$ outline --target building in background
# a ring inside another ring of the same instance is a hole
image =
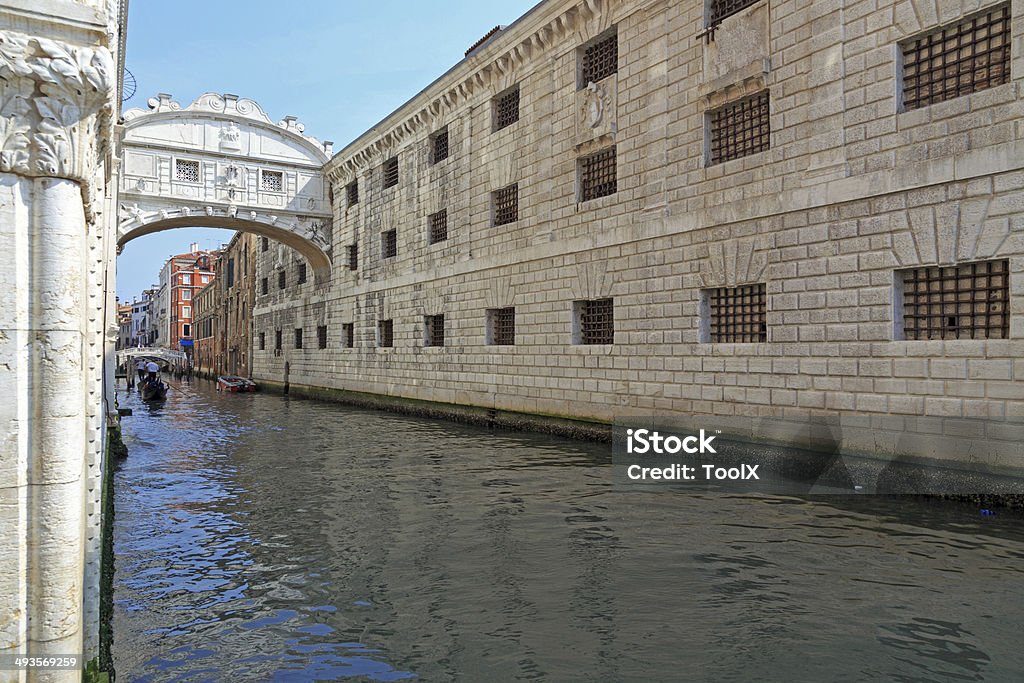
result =
[[[133,308],[132,304],[119,304],[117,308],[118,338],[117,336],[116,348],[119,350],[126,348],[132,345],[132,312]]]
[[[152,316],[155,303],[154,298],[158,290],[154,288],[144,290],[140,299],[133,299],[132,305],[130,345],[138,347],[149,346],[153,344],[152,332],[154,327],[152,323]]]
[[[247,233],[236,233],[228,245],[218,255],[214,263],[214,281],[194,295],[194,304],[196,349],[193,363],[197,372],[205,376],[215,377],[223,374],[249,376],[251,370],[252,340],[252,313],[256,295],[255,269],[257,260],[257,245],[263,238]]]
[[[217,356],[215,345],[214,328],[217,322],[217,316],[220,309],[218,305],[218,293],[216,280],[201,289],[194,295],[193,311],[194,319],[193,328],[194,336],[193,369],[196,376],[213,378],[217,377],[215,360]]]
[[[213,264],[220,251],[199,250],[197,243],[192,243],[189,252],[170,257],[165,263],[160,273],[158,293],[159,308],[158,317],[158,345],[175,350],[184,350],[191,358],[193,345],[193,301],[195,293],[214,280]]]

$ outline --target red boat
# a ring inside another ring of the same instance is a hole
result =
[[[217,390],[234,393],[247,392],[255,392],[258,386],[251,380],[237,376],[219,376],[217,380]]]

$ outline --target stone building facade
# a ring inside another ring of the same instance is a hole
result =
[[[263,381],[519,412],[606,421],[627,414],[780,414],[791,410],[860,415],[1024,417],[1024,1],[711,2],[547,0],[477,48],[464,60],[332,158],[324,169],[331,183],[333,272],[328,287],[296,281],[297,256],[283,246],[262,253],[257,277],[271,284],[257,295],[254,331],[270,341],[254,354],[254,375]],[[951,39],[974,45],[973,51],[938,53]],[[955,306],[928,288],[952,290]]]
[[[257,243],[267,239],[239,231],[219,254],[214,264],[214,277],[212,282],[196,294],[195,304],[196,322],[196,351],[194,367],[198,374],[213,378],[225,374],[250,376],[251,343],[253,339],[252,313],[256,296],[256,279]]]

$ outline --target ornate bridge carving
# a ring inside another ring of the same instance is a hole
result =
[[[148,100],[150,110],[134,109],[124,112],[119,179],[118,247],[136,237],[176,227],[222,227],[265,235],[295,249],[305,257],[314,271],[317,284],[329,280],[331,260],[331,208],[322,168],[331,155],[331,144],[305,135],[303,125],[291,116],[274,123],[256,102],[228,94],[205,93],[184,109],[164,93]]]

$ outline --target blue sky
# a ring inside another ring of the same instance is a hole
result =
[[[446,3],[381,0],[370,2],[300,0],[286,3],[263,0],[131,0],[125,64],[138,81],[138,91],[123,108],[146,107],[146,100],[159,92],[169,93],[184,106],[206,91],[227,92],[257,100],[275,121],[292,114],[305,124],[307,134],[334,142],[338,151],[461,60],[466,49],[497,24],[509,24],[534,6],[537,0],[506,0],[496,3],[473,0],[452,0]],[[128,243],[118,261],[118,296],[127,301],[156,281],[163,261],[170,255],[186,251],[191,241],[210,249],[228,241],[232,231],[199,228],[172,230],[140,238]]]

